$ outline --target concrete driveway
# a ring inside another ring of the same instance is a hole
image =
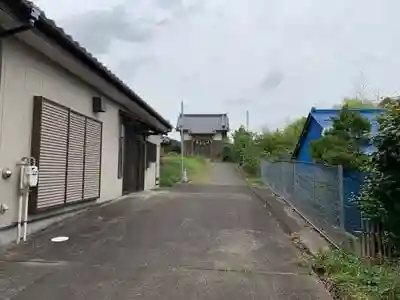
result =
[[[113,299],[177,300],[204,299],[218,300],[271,299],[331,299],[320,282],[298,265],[299,259],[298,252],[265,208],[251,196],[243,182],[236,174],[232,165],[215,164],[209,181],[215,184],[178,186],[169,191],[160,191],[148,199],[131,198],[93,209],[85,213],[65,221],[31,238],[28,243],[10,249],[4,254],[0,263],[0,299],[55,299],[59,300],[82,299],[90,300]],[[65,235],[71,237],[67,242],[55,244],[50,242],[50,237]]]

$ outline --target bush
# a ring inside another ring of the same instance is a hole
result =
[[[400,153],[399,149],[400,141],[400,103],[390,105],[383,115],[378,119],[379,125],[378,132],[374,138],[373,143],[376,149],[367,162],[364,170],[368,175],[362,187],[358,203],[364,218],[383,224],[384,231],[387,233],[391,243],[395,248],[396,255],[400,255],[400,207],[399,203],[400,193]]]
[[[180,181],[181,173],[181,161],[179,160],[172,156],[167,156],[163,158],[162,158],[161,162],[160,175],[160,186],[165,187],[170,187],[174,185],[176,183]]]
[[[222,148],[222,154],[221,152],[222,159],[223,161],[228,162],[233,162],[235,161],[234,157],[233,146],[234,145],[229,142],[225,142]]]
[[[321,253],[313,259],[313,269],[330,285],[332,290],[339,299],[368,299],[385,300],[400,299],[400,284],[399,269],[395,265],[385,264],[379,265],[367,264],[361,258],[351,255],[339,250]]]
[[[350,110],[345,104],[340,111],[337,117],[331,118],[332,122],[332,128],[325,133],[321,138],[311,142],[310,147],[310,153],[313,159],[317,162],[324,163],[330,165],[341,165],[346,169],[356,171],[360,171],[367,160],[367,156],[362,150],[363,147],[369,144],[369,140],[371,128],[369,120],[361,116],[359,112]]]
[[[306,120],[306,118],[301,118],[286,126],[283,130],[269,131],[265,131],[259,134],[249,132],[242,126],[233,133],[233,141],[231,153],[233,161],[241,165],[244,171],[251,176],[259,176],[260,162],[261,158],[272,159],[286,159],[290,158]]]

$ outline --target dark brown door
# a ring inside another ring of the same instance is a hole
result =
[[[125,138],[124,157],[124,161],[123,188],[123,193],[125,194],[140,191],[144,189],[145,161],[145,141],[143,136],[136,133],[134,127],[126,124]]]

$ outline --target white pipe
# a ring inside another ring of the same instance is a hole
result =
[[[24,222],[23,240],[24,241],[26,241],[27,237],[27,227],[28,215],[28,211],[29,193],[29,189],[28,187],[25,191],[25,206],[24,219],[23,223]]]
[[[19,194],[18,215],[17,232],[17,239],[16,241],[17,245],[20,241],[21,237],[21,228],[22,214],[23,196],[23,181],[24,171],[24,167],[25,166],[21,165],[20,171],[20,175]]]

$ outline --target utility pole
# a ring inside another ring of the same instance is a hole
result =
[[[246,110],[246,129],[248,133],[249,131],[249,112],[250,111]]]
[[[249,110],[246,110],[246,141],[245,148],[246,152],[249,147],[250,140],[249,127]],[[244,164],[244,156],[242,155],[241,161],[242,159],[242,164]]]
[[[186,170],[184,164],[184,130],[183,126],[184,116],[184,105],[182,100],[181,103],[181,122],[180,126],[181,142],[181,179],[182,183],[186,183],[188,182]]]

